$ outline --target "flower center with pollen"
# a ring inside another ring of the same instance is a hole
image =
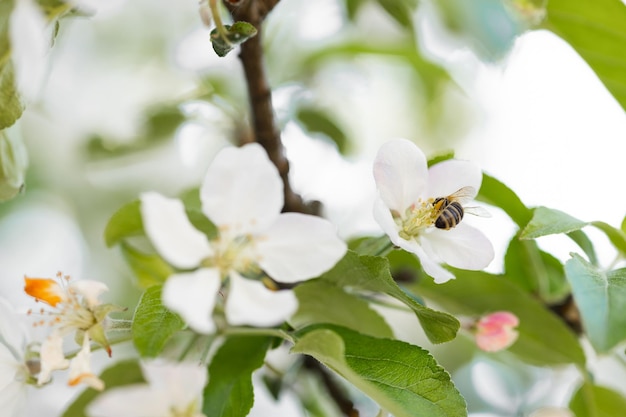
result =
[[[428,228],[433,226],[437,218],[439,213],[433,204],[433,200],[432,198],[425,201],[421,199],[407,208],[403,216],[396,213],[394,213],[394,219],[399,228],[399,236],[406,240],[410,240],[419,236],[421,232]]]
[[[258,255],[256,251],[255,242],[252,236],[248,235],[241,235],[233,237],[223,234],[219,237],[211,242],[214,252],[213,256],[205,259],[202,263],[203,266],[217,268],[220,272],[222,279],[226,278],[230,271],[236,271],[244,275],[253,274],[260,272],[258,265]]]
[[[49,310],[40,309],[39,314],[44,315],[48,315],[51,319],[47,322],[51,326],[57,326],[62,333],[68,330],[74,329],[87,330],[97,323],[94,313],[84,300],[82,296],[75,288],[65,285],[65,281],[69,280],[69,277],[62,277],[57,274],[57,280],[47,279],[31,278],[25,277],[26,284],[25,291],[37,300],[42,301],[49,305],[53,309]],[[37,325],[44,325],[46,320],[41,320]],[[32,309],[28,313],[33,314]]]

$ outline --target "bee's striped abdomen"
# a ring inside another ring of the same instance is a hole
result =
[[[459,202],[453,201],[451,202],[447,199],[437,199],[434,204],[442,203],[443,207],[441,212],[435,222],[435,225],[437,228],[447,230],[453,228],[459,224],[463,217],[464,213],[462,206]]]

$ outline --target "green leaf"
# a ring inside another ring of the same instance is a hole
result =
[[[583,231],[579,230],[567,233],[567,236],[571,238],[585,253],[589,259],[592,264],[597,265],[598,261],[593,244],[587,235]]]
[[[591,2],[584,0],[549,0],[547,4],[547,18],[542,26],[558,35],[572,46],[589,65],[622,107],[626,110],[626,41],[626,6],[621,0],[598,0]]]
[[[561,262],[550,254],[540,250],[536,242],[527,240],[519,240],[516,235],[510,242],[505,257],[505,276],[530,293],[539,295],[541,299],[549,303],[559,302],[569,294],[569,288]]]
[[[204,391],[203,410],[205,415],[215,417],[245,417],[249,412],[254,402],[251,373],[263,364],[266,353],[272,342],[272,338],[263,336],[232,336],[227,339],[215,355],[209,367],[209,382]]]
[[[585,362],[585,356],[578,342],[577,336],[556,316],[532,296],[505,277],[476,271],[455,270],[456,279],[441,285],[436,284],[430,280],[423,280],[415,287],[418,292],[454,314],[478,317],[488,313],[504,310],[514,313],[520,320],[518,340],[508,349],[528,362],[540,365],[550,365],[574,363],[583,366]]]
[[[569,405],[571,410],[575,413],[576,417],[612,417],[621,416],[626,408],[626,399],[619,393],[611,389],[597,385],[593,385],[589,382],[585,382],[577,391],[574,395]]]
[[[538,207],[534,209],[532,218],[520,235],[520,239],[532,239],[548,235],[555,234],[564,233],[569,235],[589,225],[593,226],[605,233],[611,242],[622,254],[626,254],[626,233],[604,222],[600,221],[584,222],[558,210],[545,207]],[[583,248],[585,252],[589,251],[590,241],[587,239],[581,242]],[[575,242],[581,236],[576,236]],[[595,258],[595,253],[592,252],[593,259]]]
[[[433,310],[419,303],[412,297],[403,291],[394,281],[389,272],[389,262],[385,258],[370,256],[360,256],[349,250],[347,255],[330,270],[319,278],[340,287],[349,287],[353,289],[385,293],[403,302],[414,311],[430,341],[434,343],[443,343],[454,339],[460,326],[458,320],[449,314]]]
[[[312,134],[319,133],[331,139],[336,145],[340,153],[346,154],[349,145],[348,140],[343,130],[328,112],[312,107],[303,107],[298,109],[295,115],[296,119],[301,123],[306,131]]]
[[[136,360],[126,360],[117,363],[104,371],[99,377],[104,381],[107,389],[133,384],[144,383],[145,381],[143,377],[141,369]],[[88,417],[85,413],[85,409],[100,393],[92,389],[86,389],[66,410],[61,417]]]
[[[144,234],[143,223],[140,211],[140,200],[134,200],[121,207],[110,219],[105,228],[104,236],[107,247],[111,247],[128,237],[143,235]]]
[[[297,330],[316,323],[327,323],[339,325],[370,335],[380,337],[393,337],[393,332],[385,321],[376,311],[371,309],[366,301],[354,295],[350,294],[328,282],[316,279],[308,281],[297,286],[294,290],[299,302],[299,306],[297,311],[290,320],[290,324]]]
[[[413,12],[417,5],[417,1],[407,0],[376,0],[386,12],[398,23],[403,27],[413,32],[414,29],[413,24]]]
[[[525,23],[515,12],[509,1],[505,0],[474,0],[470,2],[463,0],[437,0],[433,3],[437,6],[447,28],[466,41],[467,45],[482,58],[488,60],[497,60],[502,58],[511,48],[517,36],[522,33],[525,28]]]
[[[137,279],[137,283],[140,288],[147,288],[156,285],[163,284],[167,278],[174,273],[173,269],[159,256],[155,254],[146,254],[128,244],[122,243],[121,248],[122,255],[130,267]]]
[[[520,239],[532,239],[552,234],[567,233],[578,230],[588,225],[589,223],[577,219],[561,211],[544,207],[538,207],[533,210],[533,216],[531,220],[520,234]]]
[[[4,131],[0,131],[0,202],[6,201],[13,198],[23,190],[25,185],[25,174],[27,167],[27,154],[24,144],[18,136],[14,134],[9,135]]]
[[[224,57],[238,45],[253,37],[257,34],[257,29],[251,24],[247,22],[243,22],[236,22],[232,25],[223,25],[227,33],[221,34],[217,28],[213,29],[210,35],[213,48],[219,57]]]
[[[515,193],[503,183],[487,174],[483,173],[482,184],[476,199],[500,208],[521,228],[527,225],[532,217],[532,211],[526,207]]]
[[[604,232],[607,236],[616,249],[620,251],[622,255],[626,255],[626,233],[619,229],[615,228],[608,224],[604,222],[598,221],[593,221],[589,223],[595,227]]]
[[[311,355],[337,373],[374,400],[385,410],[397,417],[413,417],[417,416],[440,417],[458,417],[467,416],[465,401],[451,382],[449,374],[439,365],[427,351],[419,347],[395,340],[374,338],[337,326],[313,326],[303,330],[297,334],[298,339],[291,352]]]
[[[622,341],[626,339],[626,269],[622,269],[606,272],[595,267],[576,254],[572,254],[573,258],[567,261],[565,268],[568,280],[572,288],[574,298],[581,314],[582,322],[591,343],[598,352],[606,352]]]
[[[156,357],[162,350],[166,343],[174,333],[184,328],[185,324],[180,317],[163,306],[161,302],[161,296],[162,286],[159,285],[148,288],[143,294],[135,311],[132,324],[133,340],[135,346],[142,357]]]
[[[368,1],[366,0],[345,0],[345,4],[347,15],[349,20],[354,21],[357,14],[361,7],[362,6]]]
[[[8,61],[0,66],[0,129],[4,129],[14,124],[16,120],[21,117],[24,107],[20,99],[15,83],[15,79],[13,65],[11,61]]]
[[[427,162],[427,166],[430,168],[432,166],[444,161],[451,159],[453,159],[455,154],[453,150],[443,152],[429,158]]]

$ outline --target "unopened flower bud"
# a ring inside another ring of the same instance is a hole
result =
[[[505,311],[500,311],[486,315],[479,319],[475,325],[475,337],[477,345],[481,350],[488,352],[494,352],[506,349],[512,345],[517,339],[518,333],[515,329],[519,324],[519,319],[512,313]]]

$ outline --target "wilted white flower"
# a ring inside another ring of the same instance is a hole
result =
[[[182,270],[195,269],[189,272],[180,272],[170,276],[164,285],[162,296],[165,305],[180,314],[194,330],[205,333],[214,332],[215,325],[211,317],[218,293],[226,295],[224,314],[229,324],[240,325],[271,326],[281,323],[297,310],[297,301],[292,291],[270,289],[258,278],[265,273],[277,282],[293,283],[315,277],[331,268],[346,253],[346,244],[337,237],[334,226],[325,219],[297,213],[281,213],[283,202],[283,184],[278,172],[261,146],[253,142],[240,148],[226,148],[217,155],[208,170],[200,191],[203,212],[218,228],[218,236],[211,241],[202,233],[193,227],[186,215],[182,202],[154,193],[146,193],[141,196],[141,210],[145,231],[157,250],[169,263]],[[226,279],[229,284],[224,291],[220,292]]]
[[[455,227],[441,228],[447,224],[436,224],[442,212],[444,198],[463,190],[465,199],[474,198],[480,187],[482,179],[481,169],[468,161],[450,160],[436,164],[429,169],[423,152],[413,143],[404,139],[397,139],[385,143],[380,149],[375,160],[373,170],[379,196],[374,208],[374,217],[395,245],[418,256],[425,272],[432,276],[438,284],[454,278],[453,274],[441,266],[442,262],[461,269],[479,270],[487,266],[494,257],[493,247],[483,233],[461,220],[463,212],[457,210],[456,214],[449,214],[456,217],[456,221],[448,222]]]
[[[202,392],[207,380],[206,368],[190,363],[146,362],[141,364],[144,377],[148,384],[127,385],[123,387],[111,389],[98,396],[87,408],[87,415],[93,417],[206,417],[201,413],[202,401]]]

